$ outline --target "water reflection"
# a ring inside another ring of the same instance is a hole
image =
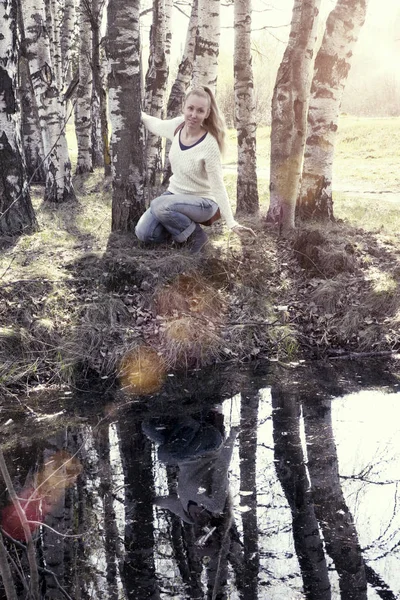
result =
[[[100,418],[95,413],[72,421],[50,437],[35,435],[21,447],[3,448],[5,464],[34,538],[39,585],[32,573],[31,557],[25,550],[25,538],[4,482],[1,489],[2,543],[0,547],[0,570],[4,584],[0,598],[35,598],[166,599],[301,600],[398,598],[400,593],[399,559],[400,555],[399,475],[400,455],[397,378],[387,378],[385,388],[363,390],[359,378],[316,381],[306,369],[262,375],[247,373],[233,395],[200,401],[187,392],[186,402],[161,399],[128,403]],[[25,509],[29,497],[33,512]]]

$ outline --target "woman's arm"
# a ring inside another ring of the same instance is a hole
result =
[[[216,139],[212,138],[215,143],[211,145],[211,150],[208,157],[207,155],[205,166],[210,186],[216,201],[219,206],[221,214],[225,221],[228,228],[235,232],[238,236],[250,234],[256,236],[255,232],[250,228],[242,225],[235,220],[233,214],[230,202],[223,179],[223,175],[220,151]]]
[[[164,120],[151,116],[147,114],[142,111],[141,116],[142,116],[142,120],[146,128],[153,134],[173,140],[175,131],[178,126],[183,122],[183,116],[180,116],[173,119],[168,120]]]
[[[212,141],[209,146],[209,147],[205,161],[205,167],[210,187],[214,197],[220,209],[221,214],[225,221],[228,228],[231,229],[238,225],[234,218],[230,202],[223,179],[223,174],[221,160],[221,156],[216,139],[211,137]]]

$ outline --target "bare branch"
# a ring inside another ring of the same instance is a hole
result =
[[[28,560],[30,569],[31,583],[31,593],[34,600],[39,600],[39,579],[38,568],[35,550],[32,537],[32,533],[25,513],[21,506],[20,502],[15,491],[6,463],[4,457],[2,450],[0,448],[0,471],[6,484],[7,490],[22,525],[26,539]]]

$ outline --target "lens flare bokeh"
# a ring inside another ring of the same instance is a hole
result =
[[[154,393],[160,390],[165,380],[166,374],[166,367],[163,359],[157,351],[149,347],[141,346],[128,352],[123,358],[120,366],[119,377],[123,390],[138,395],[145,395]]]
[[[71,487],[82,470],[82,466],[79,460],[63,450],[56,453],[47,461],[42,470],[38,472],[33,483],[22,490],[18,495],[20,506],[27,519],[30,532],[34,534],[46,517],[60,501],[66,488]],[[17,540],[26,541],[26,534],[18,510],[11,502],[1,511],[1,527],[4,533]]]

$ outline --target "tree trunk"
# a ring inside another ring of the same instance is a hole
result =
[[[92,153],[92,90],[93,86],[92,71],[92,27],[91,20],[92,14],[91,7],[82,2],[79,11],[79,82],[76,95],[75,114],[75,129],[77,140],[78,150],[78,154],[76,170],[77,174],[85,173],[93,171]]]
[[[238,166],[236,214],[245,213],[257,213],[259,209],[256,163],[256,130],[251,49],[251,0],[235,0],[234,7],[234,30],[235,34],[234,55],[234,60],[236,123],[236,127],[238,139]]]
[[[126,598],[133,600],[159,600],[160,594],[156,576],[154,557],[154,530],[153,515],[154,483],[151,445],[151,441],[142,433],[140,422],[126,421],[119,426],[121,459],[124,474],[125,508],[125,553],[122,566],[121,576]],[[139,522],[140,528],[136,527]]]
[[[96,445],[99,458],[99,474],[103,501],[104,517],[104,541],[106,560],[106,576],[108,592],[107,600],[118,600],[118,556],[122,554],[119,542],[119,536],[114,505],[113,475],[111,462],[109,424],[98,427],[96,434]]]
[[[195,56],[193,70],[193,87],[202,86],[204,85],[209,87],[215,92],[217,80],[218,61],[220,33],[220,0],[198,0],[198,34],[196,39]]]
[[[61,202],[75,198],[72,184],[71,169],[65,132],[66,118],[65,104],[60,90],[57,86],[57,72],[59,68],[59,62],[54,66],[52,62],[52,55],[56,52],[51,47],[46,25],[50,18],[52,5],[46,0],[47,11],[40,0],[25,0],[21,3],[25,29],[26,49],[29,60],[29,68],[37,105],[42,134],[45,157],[46,179],[44,201]]]
[[[64,0],[64,8],[60,36],[61,61],[62,67],[63,80],[65,87],[68,87],[73,77],[72,67],[73,57],[73,49],[75,44],[76,34],[76,21],[75,0]]]
[[[176,77],[171,89],[167,105],[167,118],[171,119],[181,114],[184,100],[192,75],[195,50],[196,35],[198,24],[198,0],[193,0],[184,49]],[[166,140],[165,147],[165,155],[163,177],[163,185],[170,179],[171,171],[168,156],[171,144],[170,140]]]
[[[295,0],[289,41],[278,71],[272,101],[271,148],[270,187],[270,204],[267,217],[268,221],[280,224],[284,231],[293,229],[295,225],[295,209],[299,189],[306,129],[307,102],[312,64],[313,51],[316,37],[317,17],[321,0]]]
[[[299,201],[299,216],[304,219],[315,218],[329,220],[333,220],[332,177],[332,170],[335,141],[341,102],[346,81],[350,70],[352,51],[366,16],[367,0],[339,0],[328,18],[322,43],[316,58],[308,112],[307,135],[300,196]]]
[[[109,107],[112,130],[111,147],[113,180],[112,217],[112,231],[132,231],[136,223],[145,209],[143,189],[143,140],[140,110],[141,102],[140,36],[139,31],[139,14],[140,4],[139,0],[110,0],[108,7],[108,52],[110,69],[109,74]]]
[[[186,39],[181,61],[179,65],[176,77],[171,89],[167,105],[167,118],[171,119],[181,114],[185,95],[191,80],[195,52],[196,34],[198,23],[198,0],[193,0],[190,17],[187,30]]]
[[[287,391],[283,392],[275,385],[272,389],[273,423],[275,469],[290,508],[292,517],[293,540],[302,576],[305,596],[308,600],[331,600],[331,588],[323,546],[315,511],[305,463],[300,433],[300,422],[301,408],[297,399]]]
[[[64,9],[64,2],[60,2],[60,0],[45,0],[46,16],[46,21],[47,29],[50,41],[50,46],[51,62],[55,76],[56,88],[61,91],[64,83],[62,57],[60,50],[61,46],[61,38]]]
[[[21,57],[19,63],[19,84],[18,89],[21,107],[22,138],[27,172],[27,176],[30,182],[39,183],[44,183],[46,179],[45,164],[43,142],[39,124],[39,120],[36,103],[30,76],[28,63],[26,58]]]
[[[240,461],[240,490],[246,494],[241,496],[241,506],[245,508],[242,515],[244,555],[245,568],[243,574],[244,598],[258,598],[259,587],[258,582],[260,562],[257,510],[257,471],[256,467],[257,445],[257,434],[259,399],[259,393],[242,395],[241,404],[241,420],[239,453]]]
[[[166,87],[168,76],[168,68],[167,59],[165,51],[166,33],[167,7],[165,0],[153,0],[153,18],[150,35],[150,48],[148,70],[146,75],[144,109],[147,113],[159,118],[162,117]],[[155,193],[160,184],[162,168],[162,161],[161,157],[162,141],[160,137],[147,132],[145,156],[146,172],[146,193],[148,201],[157,194]],[[169,3],[169,9],[171,9],[171,4]]]
[[[105,5],[104,0],[92,0],[91,10],[92,42],[92,75],[93,79],[91,119],[92,157],[93,167],[103,167],[105,176],[111,175],[111,166],[107,110],[106,81],[106,65],[104,59],[104,51],[100,37],[101,27]]]
[[[16,33],[17,29],[17,0],[5,3],[0,3],[0,18],[2,34],[0,38],[0,106],[0,170],[2,175],[0,179],[0,235],[15,235],[32,231],[36,228],[36,221],[27,184],[26,174],[22,151],[20,125],[16,94],[18,54]]]
[[[316,399],[306,400],[303,404],[303,408],[305,432],[307,442],[308,466],[315,512],[324,537],[326,550],[333,561],[339,577],[340,597],[344,600],[367,600],[367,586],[364,563],[356,529],[352,516],[346,504],[340,484],[337,454],[332,427],[331,412],[331,400]]]

